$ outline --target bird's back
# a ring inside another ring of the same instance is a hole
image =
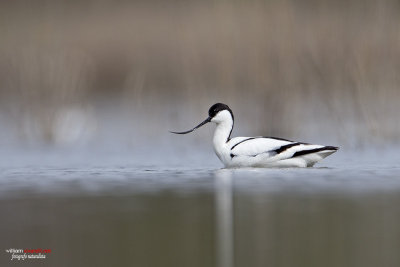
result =
[[[338,147],[329,146],[315,145],[302,142],[296,142],[284,139],[271,137],[237,137],[231,139],[227,144],[227,153],[229,153],[229,157],[225,157],[224,164],[228,167],[307,167],[312,166],[317,162],[336,151]]]

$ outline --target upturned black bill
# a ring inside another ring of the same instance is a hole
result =
[[[176,132],[170,131],[171,133],[178,134],[186,134],[190,133],[199,128],[205,124],[211,121],[211,119],[213,118],[209,117],[208,118],[198,125],[192,129],[187,131],[181,132]]]

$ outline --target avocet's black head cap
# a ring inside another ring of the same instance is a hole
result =
[[[177,132],[171,131],[171,133],[178,134],[186,134],[190,133],[199,128],[207,123],[211,122],[211,121],[220,111],[227,110],[229,111],[232,117],[232,119],[234,118],[231,110],[227,105],[220,103],[216,103],[218,104],[214,104],[209,110],[209,117],[198,125],[192,129],[187,131],[181,132]],[[233,125],[232,126],[233,128]]]
[[[213,117],[217,115],[220,111],[227,110],[231,113],[233,119],[233,114],[231,110],[228,105],[221,103],[217,103],[210,107],[208,114],[209,112],[209,117],[213,118]]]

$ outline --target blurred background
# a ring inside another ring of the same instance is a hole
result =
[[[16,265],[5,249],[51,249],[53,253],[43,260],[18,262],[30,266],[285,266],[324,267],[361,266],[400,266],[400,163],[398,150],[400,131],[400,0],[302,0],[200,0],[141,0],[0,0],[0,249],[0,266]],[[212,150],[211,137],[214,126],[206,127],[189,136],[171,135],[168,130],[187,130],[205,119],[209,107],[216,102],[228,103],[236,116],[234,136],[274,136],[312,143],[340,146],[341,150],[314,168],[300,169],[224,170]]]
[[[90,149],[101,146],[134,149],[148,144],[167,145],[182,139],[169,135],[168,130],[186,130],[206,118],[208,107],[217,102],[227,103],[233,109],[236,120],[234,135],[267,135],[284,137],[302,141],[323,142],[343,147],[390,146],[399,142],[400,126],[398,118],[400,93],[398,86],[400,78],[400,2],[393,0],[371,1],[286,0],[282,1],[131,1],[118,0],[84,1],[45,0],[29,1],[0,1],[0,144],[4,147],[66,147]],[[185,147],[189,142],[202,143],[210,140],[210,130],[199,131],[194,137],[185,139]]]

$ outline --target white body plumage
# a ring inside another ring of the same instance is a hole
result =
[[[289,140],[271,137],[242,137],[230,138],[234,123],[233,113],[227,105],[217,103],[210,108],[209,113],[209,118],[191,130],[184,132],[173,132],[180,134],[185,134],[193,131],[208,122],[212,122],[216,123],[216,128],[214,133],[213,142],[215,153],[225,166],[229,168],[246,167],[310,167],[319,161],[337,151],[338,147],[329,146],[315,145],[299,142],[294,142]]]

